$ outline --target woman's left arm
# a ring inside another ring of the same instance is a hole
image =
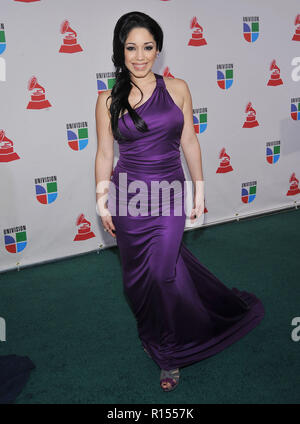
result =
[[[187,84],[183,79],[179,79],[178,89],[180,89],[183,100],[183,105],[184,125],[181,138],[181,145],[189,170],[194,186],[194,208],[191,214],[191,219],[193,220],[192,216],[195,215],[200,216],[204,210],[204,182],[202,166],[202,158],[201,151],[198,139],[194,129],[192,101],[191,94]]]

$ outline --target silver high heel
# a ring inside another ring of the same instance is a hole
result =
[[[171,370],[161,370],[160,379],[160,385],[164,392],[175,390],[174,389],[178,386],[179,382],[180,372],[178,367],[177,369]],[[162,384],[165,383],[170,383],[171,387],[163,387]]]
[[[161,388],[165,391],[171,391],[175,389],[178,386],[179,382],[180,372],[178,367],[177,369],[171,370],[161,370],[160,378],[160,382]],[[150,354],[147,349],[143,346],[142,346],[144,351],[148,356],[148,357],[152,359],[151,355]],[[171,387],[163,387],[162,384],[165,383],[170,383]]]

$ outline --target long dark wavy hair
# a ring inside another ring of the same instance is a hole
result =
[[[134,28],[139,27],[146,28],[152,35],[156,43],[156,47],[159,52],[162,50],[163,42],[163,32],[160,26],[156,21],[146,14],[138,11],[134,11],[122,15],[117,22],[114,30],[113,45],[113,51],[112,60],[116,69],[115,72],[115,82],[110,95],[107,100],[111,97],[112,98],[110,106],[111,122],[112,133],[115,139],[124,139],[119,129],[118,125],[120,113],[123,115],[126,108],[133,121],[135,126],[139,131],[144,132],[148,131],[147,124],[130,105],[128,101],[128,97],[133,84],[142,92],[136,84],[131,80],[129,71],[125,64],[124,46],[129,32]]]

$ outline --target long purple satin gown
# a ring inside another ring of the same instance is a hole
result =
[[[254,294],[234,288],[229,289],[194,256],[182,242],[186,217],[184,208],[185,192],[180,192],[182,215],[173,213],[174,209],[176,194],[171,195],[169,216],[162,215],[163,201],[159,203],[159,214],[145,216],[120,213],[119,198],[133,180],[142,180],[150,190],[151,181],[178,180],[183,184],[185,179],[180,157],[180,142],[184,119],[182,111],[175,103],[167,90],[163,77],[156,73],[156,87],[150,98],[135,109],[148,125],[149,132],[142,133],[136,129],[128,112],[119,119],[119,127],[126,140],[118,140],[120,155],[111,180],[116,187],[116,191],[109,189],[108,205],[116,231],[116,238],[121,260],[124,292],[137,321],[137,329],[140,340],[158,366],[162,369],[168,370],[189,365],[219,352],[244,336],[260,322],[264,315],[264,306]],[[119,176],[123,172],[127,177],[126,185],[119,184]],[[127,194],[126,206],[139,190]],[[148,193],[149,207],[150,212],[151,197]],[[113,201],[117,208],[112,209]]]

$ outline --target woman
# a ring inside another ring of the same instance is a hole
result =
[[[118,20],[114,32],[112,59],[116,68],[116,81],[113,89],[99,94],[96,106],[96,115],[98,146],[95,167],[98,210],[105,230],[117,239],[121,259],[124,290],[137,321],[138,334],[144,349],[161,369],[160,382],[163,391],[170,391],[177,387],[181,368],[217,353],[242,337],[258,324],[264,315],[264,307],[254,294],[228,288],[192,255],[181,241],[186,221],[185,206],[184,175],[180,159],[180,145],[185,156],[194,186],[194,206],[189,217],[192,221],[204,211],[204,185],[200,147],[193,125],[192,101],[188,86],[184,80],[167,78],[153,72],[152,68],[163,44],[163,33],[157,22],[144,13],[132,12],[124,15]],[[175,182],[171,198],[166,201],[154,198],[151,182],[167,182],[162,191],[162,198],[167,191],[167,185]],[[110,181],[114,157],[113,140],[118,140],[120,156]],[[136,191],[137,184],[140,191]]]

